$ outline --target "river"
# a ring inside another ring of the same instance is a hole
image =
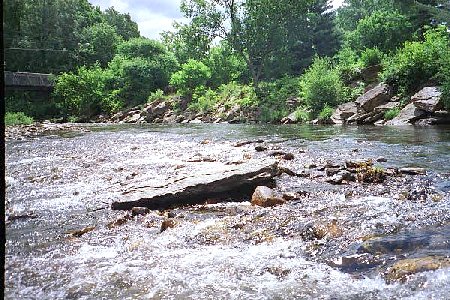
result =
[[[449,260],[450,253],[450,127],[346,127],[198,124],[169,126],[149,125],[86,125],[88,132],[56,132],[37,137],[6,141],[6,259],[5,299],[447,299],[450,294],[450,267],[411,274],[404,280],[389,280],[388,274],[395,262],[406,258],[440,257]],[[280,149],[294,154],[295,160],[281,162],[296,172],[331,159],[338,164],[350,159],[384,158],[378,164],[381,168],[420,167],[427,169],[427,175],[393,179],[386,185],[355,184],[347,186],[324,184],[311,178],[299,178],[282,175],[277,182],[279,192],[297,192],[304,196],[279,206],[266,208],[252,206],[248,201],[204,204],[123,218],[130,212],[110,210],[111,203],[121,199],[126,188],[135,181],[148,180],[151,184],[168,185],[177,176],[196,176],[198,169],[208,169],[208,161],[192,159],[207,157],[222,163],[262,158],[268,154],[255,151],[254,143],[235,148],[236,142],[259,139],[270,149]],[[169,215],[177,225],[162,232],[161,224]],[[310,233],[321,226],[334,229],[324,236]],[[88,227],[85,234],[74,233]]]

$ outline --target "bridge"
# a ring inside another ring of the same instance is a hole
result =
[[[34,91],[49,92],[53,89],[54,83],[52,78],[52,74],[33,73],[27,72],[16,72],[4,71],[4,82],[6,90],[27,90]]]

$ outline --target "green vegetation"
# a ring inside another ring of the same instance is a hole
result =
[[[176,88],[179,92],[188,97],[192,98],[194,93],[196,89],[203,89],[208,81],[211,77],[211,72],[209,68],[202,62],[191,59],[180,67],[182,69],[171,75],[170,84]]]
[[[400,113],[400,109],[398,108],[394,108],[387,110],[384,114],[384,119],[387,120],[391,120],[395,118]]]
[[[85,0],[56,0],[48,2],[35,0],[5,0],[4,5],[4,37],[6,70],[51,73],[55,75],[56,85],[51,98],[32,92],[8,91],[6,98],[6,111],[13,113],[21,112],[36,119],[62,117],[66,120],[87,121],[100,114],[112,114],[118,110],[160,100],[171,101],[174,108],[182,109],[172,96],[176,93],[191,112],[216,113],[238,108],[255,112],[261,122],[277,122],[293,112],[302,123],[315,117],[327,121],[338,104],[353,100],[363,92],[367,83],[367,71],[382,69],[379,78],[370,78],[371,83],[380,79],[394,86],[397,93],[405,99],[426,83],[431,83],[442,86],[444,104],[450,109],[450,42],[448,25],[438,25],[450,19],[450,6],[447,1],[411,0],[345,0],[344,5],[337,10],[332,10],[327,0],[292,1],[288,0],[254,0],[238,1],[184,0],[179,8],[187,21],[183,23],[174,23],[174,31],[162,33],[161,42],[141,37],[137,25],[128,14],[122,14],[112,8],[102,11]],[[386,119],[394,116],[399,111],[394,110],[386,112]]]
[[[442,78],[439,77],[442,68],[446,63],[450,54],[450,42],[449,35],[446,28],[442,26],[434,29],[430,29],[425,32],[423,41],[405,42],[404,47],[398,50],[395,55],[387,59],[384,63],[385,70],[382,75],[382,79],[387,82],[395,85],[399,88],[401,92],[408,93],[414,92],[417,87],[432,79],[442,82]]]
[[[16,113],[11,112],[7,112],[5,115],[5,120],[4,118],[5,125],[29,125],[33,123],[34,122],[33,118],[26,115],[22,112],[14,112]]]
[[[312,111],[313,116],[316,116],[326,105],[331,106],[335,106],[344,100],[345,95],[344,92],[343,83],[336,69],[332,68],[331,60],[327,59],[316,58],[310,68],[302,75],[300,84],[302,93],[305,103]]]

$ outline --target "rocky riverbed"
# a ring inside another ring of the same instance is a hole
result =
[[[293,298],[322,299],[361,299],[424,298],[445,299],[449,293],[450,179],[450,133],[449,128],[364,128],[289,126],[221,125],[149,126],[88,126],[77,132],[54,131],[7,141],[6,148],[7,213],[6,298],[25,297],[49,299],[76,298],[136,298],[165,299],[208,298],[230,299],[289,299]],[[188,197],[203,190],[209,193],[207,197],[194,197],[196,201],[175,203],[155,210],[148,203],[155,197],[188,191]],[[255,183],[250,192],[237,184],[244,179]],[[269,175],[273,180],[254,180]],[[125,208],[114,203],[132,203]]]

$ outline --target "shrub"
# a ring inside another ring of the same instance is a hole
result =
[[[340,78],[346,83],[350,82],[359,76],[361,72],[362,65],[358,55],[355,51],[348,47],[343,47],[334,57],[337,62],[336,69],[339,74]]]
[[[214,47],[210,49],[209,54],[206,60],[205,59],[205,64],[210,68],[211,72],[211,77],[208,83],[208,87],[216,88],[223,84],[227,84],[231,82],[236,80],[243,79],[247,71],[247,66],[245,60],[239,56],[234,53],[230,46],[223,42],[218,46]]]
[[[335,110],[326,103],[322,110],[320,112],[318,116],[318,119],[321,120],[330,120]]]
[[[252,86],[244,85],[239,84],[233,81],[227,84],[222,84],[218,89],[218,93],[219,101],[224,104],[227,109],[237,104],[242,107],[253,107],[258,104],[258,100],[254,89]]]
[[[158,89],[163,89],[167,86],[170,72],[165,65],[165,62],[157,59],[148,59],[140,57],[129,58],[117,55],[109,65],[109,69],[113,75],[112,79],[113,88],[120,90],[119,96],[125,104],[127,106],[133,106],[145,103],[148,97],[149,93]]]
[[[399,50],[393,57],[383,62],[384,68],[381,78],[389,84],[393,84],[400,88],[400,91],[407,93],[414,92],[417,87],[427,82],[429,79],[434,78],[443,81],[445,77],[441,75],[447,59],[450,54],[450,47],[449,36],[445,27],[439,27],[435,29],[429,29],[424,36],[424,41],[420,42],[406,42],[403,48]]]
[[[164,93],[161,89],[157,89],[155,92],[151,92],[147,100],[147,103],[151,103],[157,101],[166,99],[165,98]]]
[[[384,119],[387,120],[391,120],[395,118],[400,113],[400,109],[398,108],[394,108],[387,110],[384,114]]]
[[[202,62],[190,59],[188,62],[182,65],[180,70],[172,75],[170,79],[170,84],[176,88],[180,93],[188,97],[192,98],[194,92],[196,88],[202,86],[206,86],[207,82],[211,77],[211,72],[209,68]]]
[[[193,111],[200,112],[204,113],[212,111],[215,105],[217,104],[218,96],[217,92],[214,91],[210,89],[207,89],[203,86],[199,86],[201,87],[197,87],[194,93],[192,101],[189,105],[189,109]]]
[[[449,55],[444,58],[441,67],[440,71],[442,80],[441,79],[442,85],[441,84],[442,91],[442,101],[444,105],[444,107],[448,110],[450,110],[450,52]]]
[[[310,114],[308,110],[306,108],[302,107],[299,107],[294,111],[295,117],[299,123],[304,123],[308,122],[311,118],[310,119]]]
[[[339,76],[337,70],[332,68],[331,63],[328,59],[316,58],[310,67],[301,77],[301,83],[302,93],[306,106],[311,109],[313,118],[322,110],[326,104],[333,107],[337,105],[345,100],[345,96],[343,87],[343,83]]]
[[[260,117],[262,122],[275,122],[279,121],[288,114],[289,110],[286,101],[292,98],[299,98],[300,94],[300,82],[299,78],[293,77],[286,77],[270,82],[261,82],[259,86],[258,99],[259,97],[259,103],[261,107],[261,113]]]
[[[382,51],[375,47],[376,48],[368,48],[362,51],[360,59],[362,67],[366,67],[373,66],[377,65],[381,63],[384,55]]]
[[[22,112],[6,112],[4,121],[6,126],[19,125],[29,125],[33,123],[34,122],[33,118],[26,115]]]
[[[63,73],[57,79],[53,94],[57,101],[61,107],[63,113],[67,117],[69,116],[76,117],[82,120],[88,120],[92,117],[101,113],[111,113],[116,111],[122,106],[122,102],[117,98],[118,91],[106,89],[107,82],[111,80],[111,74],[103,70],[97,65],[91,68],[82,67],[78,69],[77,73]]]
[[[110,89],[120,90],[119,96],[126,106],[134,106],[145,103],[147,101],[149,93],[156,91],[158,89],[164,89],[168,85],[171,74],[179,68],[178,63],[174,55],[166,50],[160,42],[144,38],[133,38],[119,45],[117,50],[117,54],[108,66],[113,75]]]

